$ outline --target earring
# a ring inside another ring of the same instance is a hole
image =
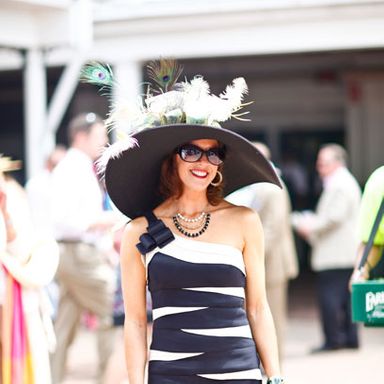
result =
[[[218,172],[215,174],[219,176],[219,180],[217,182],[213,182],[213,180],[210,184],[214,187],[218,187],[221,184],[223,180],[223,176],[221,172],[220,171],[216,171]]]

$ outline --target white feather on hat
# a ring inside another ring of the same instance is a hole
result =
[[[123,151],[141,145],[130,136],[147,129],[174,124],[187,124],[220,127],[220,123],[226,121],[232,117],[241,120],[247,120],[242,117],[248,112],[238,113],[241,108],[249,103],[243,104],[242,100],[249,90],[243,77],[234,79],[231,85],[227,86],[225,91],[218,96],[211,94],[208,82],[201,76],[195,76],[189,83],[186,79],[182,84],[177,82],[183,68],[173,59],[162,59],[157,62],[151,62],[148,66],[148,72],[151,79],[156,86],[149,87],[143,102],[140,98],[133,104],[122,99],[111,105],[109,117],[106,121],[107,126],[115,129],[119,132],[117,141],[106,148],[97,164],[99,173],[103,176],[109,159],[117,158]],[[97,62],[93,62],[86,65],[83,69],[80,77],[82,81],[100,86],[102,91],[118,85],[114,77],[111,67]]]

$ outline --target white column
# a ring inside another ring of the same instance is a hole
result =
[[[358,180],[362,183],[364,183],[364,177],[366,166],[366,151],[362,149],[366,147],[366,137],[364,127],[364,104],[362,96],[363,85],[358,77],[350,76],[346,80],[346,96],[345,100],[346,104],[346,145],[349,155],[351,171]]]
[[[129,103],[134,103],[138,102],[140,96],[146,91],[146,87],[143,83],[142,67],[142,63],[138,61],[122,61],[116,63],[113,67],[114,75],[118,85],[114,90],[114,94],[113,98],[115,103],[123,100]]]
[[[46,119],[47,92],[46,87],[46,74],[42,51],[38,49],[34,48],[27,51],[25,58],[24,81],[24,103],[25,148],[26,154],[26,160],[24,166],[26,170],[27,179],[31,177],[43,168],[44,160],[46,153],[46,143],[45,139]]]
[[[79,75],[84,61],[83,55],[81,52],[74,50],[73,53],[74,54],[70,61],[67,63],[65,68],[56,87],[50,103],[47,118],[47,135],[54,138],[57,130],[72,98],[78,84]],[[50,151],[54,148],[52,147]]]

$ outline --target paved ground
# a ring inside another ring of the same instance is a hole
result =
[[[288,384],[344,384],[383,383],[384,345],[384,328],[361,328],[361,348],[357,350],[343,350],[311,356],[308,352],[311,347],[319,345],[321,340],[315,304],[313,300],[313,287],[307,281],[304,286],[296,286],[291,296],[290,315],[283,368]],[[82,329],[70,352],[67,380],[64,384],[93,384],[95,380],[95,339],[89,331]],[[122,340],[122,329],[117,329],[116,334],[116,349],[110,363],[107,384],[126,384]]]

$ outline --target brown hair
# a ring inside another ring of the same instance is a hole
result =
[[[81,132],[89,133],[92,127],[96,124],[103,124],[103,121],[100,116],[99,116],[94,113],[90,112],[91,113],[83,113],[78,115],[71,120],[68,127],[68,138],[70,143],[72,143],[77,134]]]
[[[182,183],[179,177],[176,166],[175,159],[176,154],[172,153],[165,158],[162,164],[161,168],[159,190],[160,194],[166,199],[172,197],[179,198],[182,193]],[[209,203],[214,206],[218,205],[222,201],[223,197],[223,190],[224,184],[222,181],[218,186],[214,187],[214,186],[210,184],[207,189],[207,198]],[[218,171],[222,172],[223,165],[222,164],[218,167]],[[214,180],[216,182],[216,176]]]

